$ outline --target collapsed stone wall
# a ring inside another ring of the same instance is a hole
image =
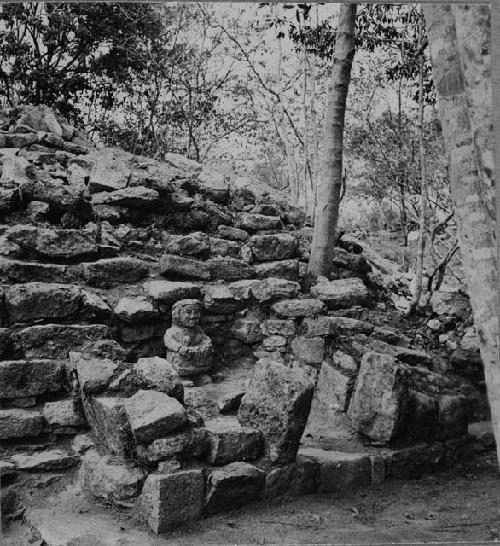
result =
[[[390,450],[396,440],[427,441],[450,462],[456,450],[450,442],[466,445],[468,403],[475,393],[473,385],[441,375],[432,355],[410,347],[412,341],[401,331],[362,318],[393,310],[389,299],[377,299],[388,287],[364,256],[362,246],[338,234],[333,279],[321,279],[308,293],[302,289],[312,234],[300,211],[267,195],[258,198],[246,188],[232,188],[220,173],[172,153],[162,163],[114,149],[98,149],[46,108],[24,108],[3,113],[1,133],[0,224],[0,436],[7,459],[3,472],[72,468],[81,458],[80,483],[96,497],[123,504],[134,502],[157,533],[199,516],[230,508],[262,497],[332,490],[376,482],[381,455],[297,453],[314,395],[344,416],[369,444],[388,447],[382,465],[389,476],[388,461],[412,459],[411,453],[397,456]],[[171,307],[182,299],[197,299],[203,303],[201,326],[214,344],[212,376],[183,380],[165,357],[164,333],[171,327]],[[250,375],[246,389],[219,401],[222,418],[206,414],[189,394],[194,385],[222,379],[216,372],[242,363],[249,363]],[[44,438],[57,448],[39,455],[28,446]],[[77,435],[71,451],[59,447],[65,438],[90,430],[92,435]],[[19,440],[26,444],[27,453],[16,456],[12,450]],[[388,403],[379,404],[380,392],[387,393]]]

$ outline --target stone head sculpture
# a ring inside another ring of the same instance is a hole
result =
[[[195,328],[199,323],[201,315],[201,301],[194,299],[184,299],[175,303],[172,308],[172,321],[175,326],[186,328]]]

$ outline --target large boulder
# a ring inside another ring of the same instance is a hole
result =
[[[256,365],[244,397],[242,399],[238,413],[238,419],[241,425],[245,427],[255,428],[262,431],[266,439],[268,454],[273,462],[280,464],[285,464],[294,461],[308,416],[314,391],[315,379],[309,371],[300,367],[291,368],[268,359],[261,359]]]
[[[150,474],[143,487],[140,499],[140,512],[153,532],[157,534],[163,533],[200,518],[202,514],[205,492],[205,481],[202,469],[193,469],[167,474]]]
[[[209,515],[214,513],[226,511],[234,509],[257,500],[262,496],[265,484],[265,473],[251,464],[243,462],[234,462],[212,471],[208,477],[207,484],[207,490],[204,514]]]
[[[388,442],[394,439],[403,431],[407,414],[408,394],[406,377],[403,369],[396,359],[388,355],[372,352],[366,352],[362,359],[354,390],[347,414],[354,428],[372,440],[378,442]]]
[[[14,131],[25,132],[26,130],[30,130],[35,133],[40,132],[52,132],[60,137],[64,134],[61,125],[58,121],[53,111],[50,107],[43,105],[37,105],[26,107],[20,117],[18,118],[14,127]]]
[[[361,279],[354,277],[352,278],[342,279],[319,283],[311,289],[311,294],[325,303],[328,309],[335,309],[348,308],[354,306],[365,306],[369,304],[371,299],[369,291]]]
[[[139,382],[144,389],[153,389],[157,391],[165,393],[181,402],[183,401],[184,390],[182,381],[173,366],[164,358],[156,357],[147,357],[139,358],[137,362],[133,365],[133,371],[137,374]]]
[[[279,233],[281,234],[259,235],[255,235],[250,238],[249,243],[253,253],[254,258],[258,261],[265,261],[282,260],[294,258],[297,252],[297,240],[293,235],[286,233]]]
[[[149,299],[143,296],[131,296],[120,299],[114,309],[115,316],[121,320],[128,323],[142,323],[145,321],[158,318],[159,314]]]
[[[470,303],[470,301],[466,294],[458,291],[453,291],[437,291],[432,294],[431,301],[432,310],[439,316],[448,316],[460,319],[464,319],[472,314]]]

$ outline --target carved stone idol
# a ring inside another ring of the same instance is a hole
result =
[[[175,368],[180,376],[192,376],[207,372],[212,369],[212,356],[213,350],[212,341],[203,331],[199,325],[201,313],[201,302],[194,299],[184,299],[175,303],[172,308],[172,327],[166,330],[164,341],[166,348],[166,358]]]

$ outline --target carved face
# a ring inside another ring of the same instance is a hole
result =
[[[193,328],[197,326],[199,322],[201,314],[201,303],[197,300],[181,300],[174,305],[172,309],[172,318],[175,325],[187,328]]]

